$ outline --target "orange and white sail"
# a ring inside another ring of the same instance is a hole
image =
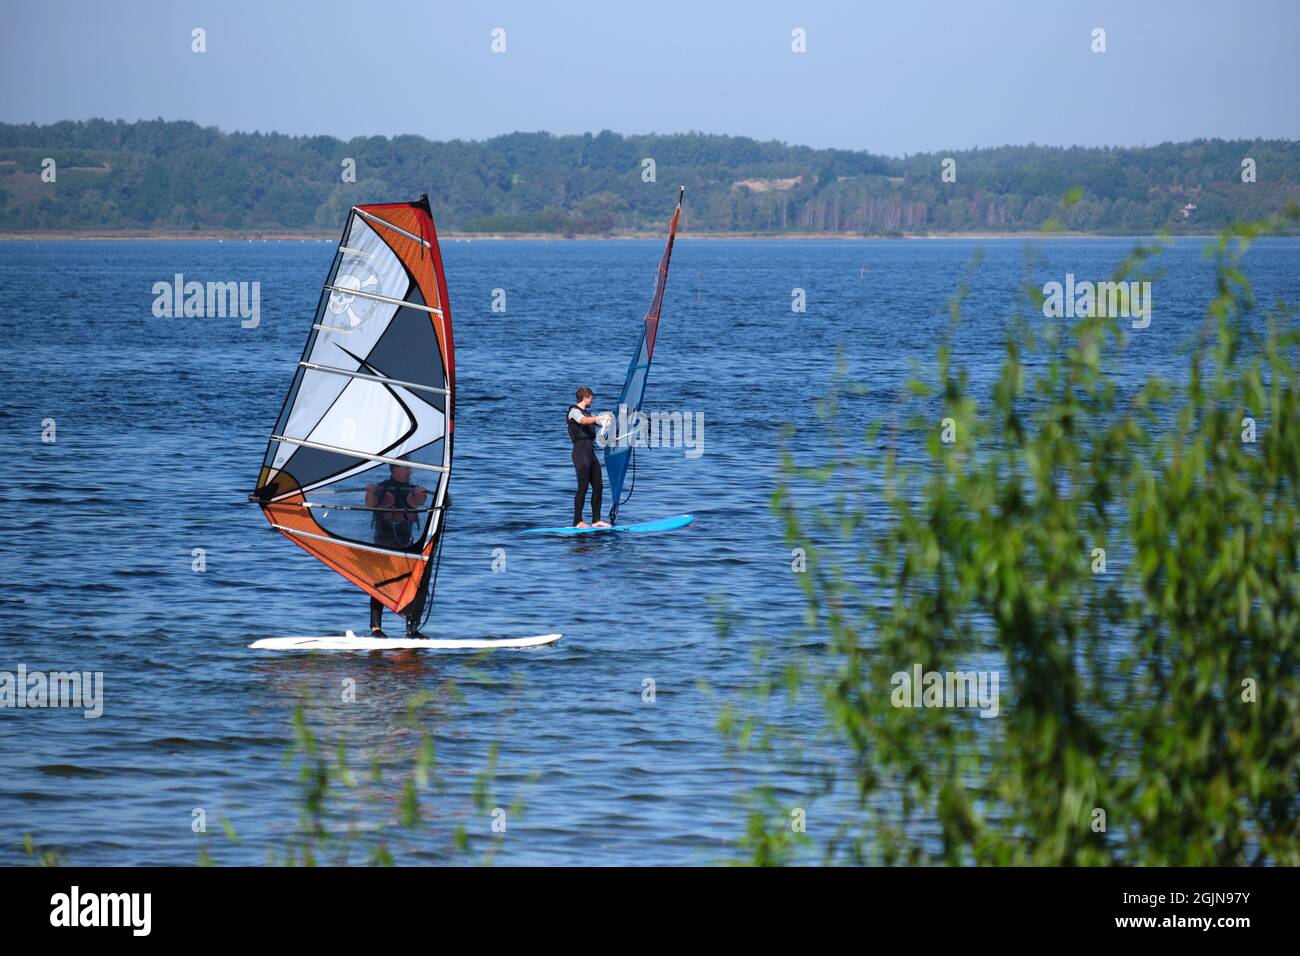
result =
[[[438,243],[427,197],[413,202],[355,206],[350,212],[314,314],[306,346],[269,442],[254,495],[272,527],[394,611],[401,612],[415,600],[440,541],[452,462],[455,394],[452,322]],[[410,484],[425,488],[424,503],[403,515],[401,546],[394,546],[393,536],[375,533],[384,514],[366,504],[366,487],[388,479],[393,463],[411,467]]]

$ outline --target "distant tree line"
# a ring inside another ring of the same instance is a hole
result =
[[[1060,195],[1082,186],[1082,197],[1061,220],[1067,231],[1115,234],[1207,231],[1273,214],[1300,194],[1300,142],[1200,140],[1138,148],[1013,146],[890,157],[701,133],[655,135],[514,133],[482,141],[433,142],[418,136],[352,138],[223,132],[190,122],[94,120],[37,125],[0,124],[0,228],[7,231],[92,230],[329,232],[337,229],[349,205],[428,194],[443,230],[491,233],[612,234],[660,231],[680,183],[688,186],[688,226],[695,232],[892,234],[1033,231],[1055,212]],[[1243,181],[1244,161],[1252,160],[1254,181]],[[348,159],[355,164],[355,182],[344,181]],[[43,172],[45,160],[54,159],[53,180]]]

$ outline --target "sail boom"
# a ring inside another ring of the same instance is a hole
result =
[[[257,497],[256,493],[249,495],[248,500],[262,505],[273,504],[293,507],[318,508],[330,510],[389,511],[431,512],[437,510],[445,510],[447,506],[439,505],[417,508],[404,507],[398,508],[372,508],[360,506],[337,505],[325,502],[301,502],[289,500],[303,494],[311,493],[316,496],[335,495],[357,495],[356,490],[343,490],[323,488],[318,485],[304,488],[296,488],[263,502]]]
[[[327,502],[308,501],[300,502],[283,502],[284,506],[307,508],[314,508],[343,511],[382,512],[393,512],[428,513],[445,510],[447,506],[441,505],[414,508],[407,506],[398,507],[394,506],[386,507],[378,507],[351,505],[340,505]]]

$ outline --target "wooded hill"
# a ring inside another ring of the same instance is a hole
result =
[[[1255,220],[1274,213],[1300,194],[1300,144],[1293,141],[1200,140],[1141,148],[1065,148],[1028,145],[892,157],[700,133],[654,135],[514,133],[482,141],[433,142],[418,136],[336,138],[265,133],[226,133],[189,122],[92,120],[41,125],[0,124],[0,231],[298,232],[334,234],[351,204],[429,195],[441,230],[486,233],[600,234],[660,233],[680,183],[686,185],[689,232],[731,233],[899,234],[1033,231],[1061,210],[1062,196],[1079,186],[1083,197],[1059,217],[1067,231],[1113,234],[1214,231],[1232,220]],[[1254,160],[1256,182],[1242,182],[1245,159]],[[955,182],[942,180],[945,158],[954,160]],[[55,160],[53,183],[41,178],[44,160]],[[347,160],[355,162],[356,182],[343,181]],[[654,160],[654,182],[643,181],[646,160]]]

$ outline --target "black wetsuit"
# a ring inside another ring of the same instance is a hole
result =
[[[589,417],[588,412],[575,405],[570,405],[567,423],[569,436],[573,444],[571,457],[577,477],[577,488],[574,499],[574,525],[580,524],[588,487],[591,487],[592,523],[600,520],[603,489],[603,477],[600,463],[596,456],[594,446],[597,431],[595,424],[581,425],[571,415],[576,410],[584,417]]]
[[[376,502],[382,502],[386,493],[393,493],[394,511],[372,511],[372,523],[374,531],[374,542],[377,546],[393,550],[411,550],[418,539],[421,510],[401,510],[397,505],[410,505],[410,500],[406,496],[416,487],[390,478],[376,484]],[[409,625],[413,622],[417,625],[422,614],[427,592],[427,583],[431,562],[425,562],[425,568],[419,592],[416,598],[403,614]],[[370,598],[370,624],[372,630],[380,628],[384,604],[374,597]]]

